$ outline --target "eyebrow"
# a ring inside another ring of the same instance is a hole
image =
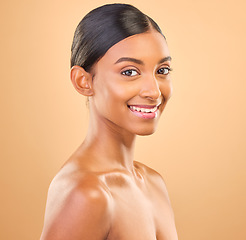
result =
[[[164,58],[159,61],[158,64],[159,64],[163,63],[167,61],[171,61],[172,60],[171,56],[168,56]]]
[[[126,61],[132,62],[142,65],[144,65],[143,61],[138,59],[127,57],[123,57],[119,59],[115,62],[115,64]]]
[[[126,61],[131,62],[138,63],[136,64],[144,65],[144,62],[141,60],[133,58],[127,57],[123,57],[119,59],[115,62],[115,64]],[[167,61],[171,61],[172,60],[171,56],[167,56],[167,57],[161,59],[158,63],[159,64],[163,63]]]

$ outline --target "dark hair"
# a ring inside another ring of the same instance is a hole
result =
[[[156,30],[164,36],[156,22],[152,19],[133,6],[128,4],[106,4],[91,11],[81,20],[76,29],[73,40],[71,51],[71,66],[78,65],[84,68],[88,73],[92,66],[114,45],[120,41],[130,36],[146,32],[152,28]]]

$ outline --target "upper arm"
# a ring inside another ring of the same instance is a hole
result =
[[[44,227],[42,233],[41,240],[92,240],[100,240],[105,239],[109,231],[110,225],[110,209],[109,196],[101,186],[87,181],[79,186],[75,186],[70,189],[64,187],[52,187],[49,191],[46,210]]]

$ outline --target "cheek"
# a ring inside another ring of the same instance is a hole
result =
[[[128,110],[127,105],[127,103],[132,96],[133,96],[132,91],[131,84],[127,83],[128,82],[120,81],[116,76],[112,75],[108,76],[105,76],[95,79],[94,86],[94,92],[93,101],[97,110],[98,111],[102,114],[106,116],[114,114],[114,112],[119,112],[123,114],[125,112],[124,111]]]
[[[101,100],[107,101],[109,105],[110,104],[116,105],[115,104],[124,102],[127,103],[131,98],[135,96],[137,91],[136,87],[133,86],[135,85],[130,83],[130,82],[119,80],[116,78],[110,78],[109,80],[105,80],[103,84],[99,83],[96,87],[95,96],[100,95]]]
[[[164,98],[165,102],[169,100],[172,95],[173,91],[173,87],[171,81],[166,81],[168,82],[162,82],[164,83],[160,84],[160,90]]]

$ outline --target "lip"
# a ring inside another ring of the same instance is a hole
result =
[[[130,104],[126,106],[130,107],[130,106],[142,108],[151,109],[155,107],[159,108],[158,107],[160,106],[161,102],[160,103],[153,105],[148,105],[134,104]]]
[[[158,114],[158,110],[161,103],[160,103],[156,105],[146,105],[134,104],[128,105],[129,110],[135,115],[138,117],[146,119],[152,119],[156,118]],[[149,113],[145,112],[138,111],[134,109],[133,108],[133,107],[138,108],[151,109],[155,108],[157,109],[153,111],[155,112],[147,112]]]

